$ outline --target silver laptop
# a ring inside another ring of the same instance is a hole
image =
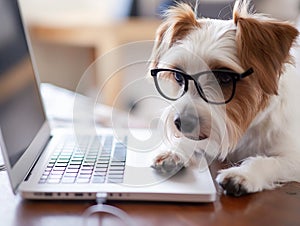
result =
[[[51,130],[45,114],[32,58],[30,56],[30,47],[26,39],[26,35],[20,14],[17,0],[0,0],[0,145],[12,187],[14,192],[27,199],[69,199],[94,200],[99,193],[108,200],[168,201],[185,202],[213,202],[216,198],[216,190],[207,164],[204,159],[204,167],[189,167],[180,171],[174,175],[161,175],[151,168],[152,160],[159,152],[159,148],[153,142],[149,145],[146,140],[149,131],[139,130],[133,131],[144,141],[139,143],[125,132],[114,133],[112,129],[95,128],[95,132],[91,133],[84,131],[65,129]],[[156,150],[149,150],[150,146]]]

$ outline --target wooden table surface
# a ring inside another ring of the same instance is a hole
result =
[[[135,226],[148,226],[152,225],[167,226],[197,225],[244,226],[252,225],[259,226],[300,226],[300,184],[296,183],[291,183],[272,191],[267,191],[238,198],[230,197],[222,194],[220,189],[217,201],[213,203],[207,204],[169,203],[112,202],[108,203],[127,212],[134,222]],[[89,207],[96,203],[83,201],[30,201],[22,200],[18,195],[14,196],[10,188],[6,172],[0,172],[0,225],[6,226],[83,226],[82,213]],[[102,224],[111,226],[118,225],[124,225],[114,217],[110,215],[104,215]],[[214,163],[211,167],[212,173],[215,177],[217,169],[223,167],[218,163]],[[101,225],[94,222],[96,215],[88,220],[86,225]]]

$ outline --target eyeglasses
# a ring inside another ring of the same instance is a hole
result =
[[[175,101],[184,95],[188,90],[189,80],[193,81],[197,91],[202,99],[208,103],[213,104],[226,104],[231,101],[234,96],[236,88],[236,82],[250,75],[254,72],[252,68],[248,69],[248,70],[241,74],[235,72],[230,70],[224,69],[219,69],[201,72],[194,75],[189,75],[179,70],[171,69],[157,68],[159,69],[152,69],[150,74],[154,77],[155,85],[160,95],[169,100]]]

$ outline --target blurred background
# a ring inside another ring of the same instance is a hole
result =
[[[138,108],[138,97],[149,95],[151,92],[155,92],[152,85],[138,83],[132,86],[132,82],[145,76],[147,72],[147,63],[145,59],[149,59],[153,42],[155,35],[155,31],[161,22],[162,12],[176,1],[169,0],[42,0],[20,0],[21,7],[26,25],[28,27],[34,53],[41,81],[54,84],[70,90],[75,91],[84,74],[89,74],[89,78],[81,82],[80,92],[84,93],[99,92],[99,86],[106,90],[99,100],[105,104],[116,106],[123,110]],[[296,22],[299,11],[299,0],[254,0],[253,3],[257,11],[269,14],[280,19]],[[224,19],[231,18],[233,0],[200,0],[198,14],[205,17]],[[143,45],[133,45],[131,49],[123,46],[137,41],[147,43]],[[93,61],[106,56],[102,63],[92,65]],[[184,0],[195,6],[195,0]],[[117,74],[107,82],[107,80],[113,73]],[[130,87],[127,92],[123,92],[125,87]],[[124,64],[129,69],[125,70]],[[119,97],[118,102],[115,97]]]

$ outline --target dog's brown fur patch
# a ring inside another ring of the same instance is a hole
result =
[[[166,50],[167,50],[177,41],[182,39],[190,33],[193,29],[202,27],[197,20],[193,11],[189,5],[185,4],[177,4],[179,5],[168,10],[166,16],[166,20],[161,24],[156,33],[156,37],[155,44],[153,49],[151,65],[151,68],[155,68],[160,58]]]
[[[260,20],[251,17],[251,15],[245,15],[245,9],[236,9],[243,12],[241,16],[238,11],[234,11],[234,21],[237,25],[236,41],[237,43],[237,53],[243,68],[247,69],[253,67],[254,74],[238,82],[235,97],[226,107],[228,118],[236,124],[241,131],[236,133],[236,140],[240,139],[239,135],[245,131],[258,113],[262,111],[268,105],[270,97],[278,94],[278,84],[280,76],[284,69],[284,63],[291,63],[291,57],[289,51],[298,34],[297,29],[287,23],[264,19]]]

